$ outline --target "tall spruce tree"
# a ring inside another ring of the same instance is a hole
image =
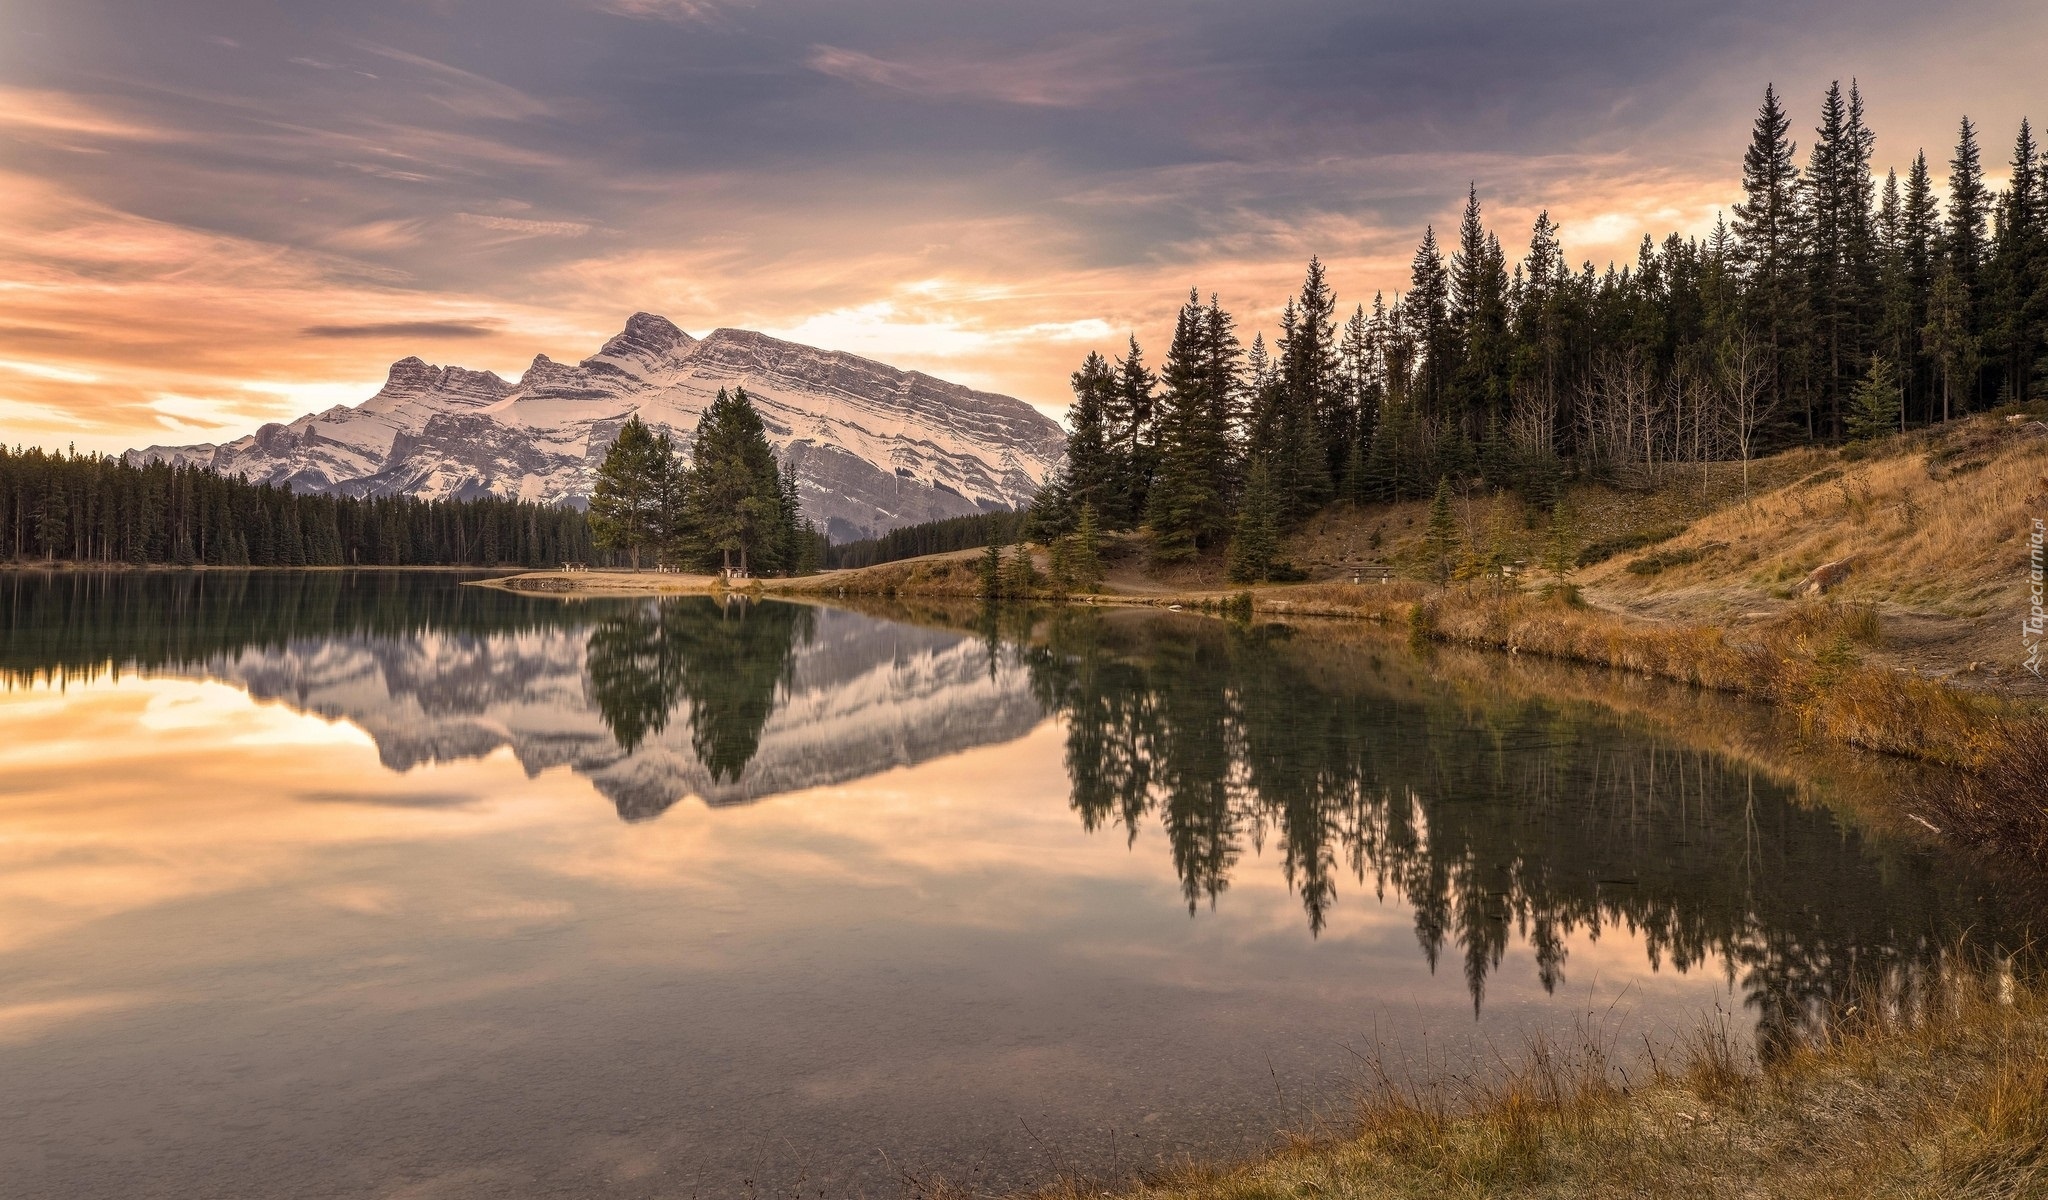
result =
[[[1909,415],[1913,410],[1913,396],[1922,396],[1921,419],[1932,421],[1934,409],[1933,365],[1920,332],[1929,322],[1928,306],[1933,292],[1941,216],[1925,153],[1918,152],[1909,170],[1902,209],[1902,253],[1908,293],[1908,327],[1913,331],[1914,353],[1900,359],[1906,388]]]
[[[1962,304],[1962,327],[1968,334],[1968,353],[1957,359],[1965,373],[1944,396],[1967,410],[1974,407],[1978,396],[1978,371],[1983,320],[1990,195],[1984,184],[1980,152],[1973,123],[1966,116],[1960,122],[1958,144],[1950,165],[1946,222],[1941,241],[1941,260],[1959,285]]]
[[[1457,356],[1454,333],[1449,314],[1449,278],[1432,228],[1428,228],[1411,264],[1411,287],[1403,303],[1407,329],[1420,358],[1420,398],[1430,416],[1441,415],[1448,390],[1453,382]]]
[[[1126,354],[1118,361],[1110,415],[1111,449],[1122,494],[1117,501],[1118,512],[1133,523],[1145,512],[1146,498],[1157,467],[1158,440],[1156,378],[1145,365],[1137,337],[1131,335]]]
[[[1229,528],[1227,488],[1231,472],[1231,413],[1236,387],[1235,369],[1236,349],[1230,319],[1213,300],[1206,309],[1192,291],[1177,320],[1174,337],[1160,375],[1158,470],[1148,496],[1147,522],[1154,532],[1153,555],[1165,561],[1183,560],[1220,543]]]
[[[1283,311],[1278,379],[1266,396],[1267,411],[1260,425],[1259,445],[1281,501],[1282,521],[1291,524],[1304,518],[1332,498],[1329,431],[1348,428],[1349,420],[1338,399],[1339,370],[1334,321],[1335,302],[1319,259],[1310,260],[1301,293]]]
[[[2015,142],[2009,186],[1998,201],[1996,235],[1987,273],[1985,336],[1998,370],[1997,387],[1999,396],[2013,401],[2027,398],[2041,360],[2044,317],[2048,317],[2048,288],[2044,288],[2044,273],[2048,273],[2048,231],[2044,229],[2043,163],[2028,120],[2022,120]]]
[[[1473,184],[1461,219],[1459,242],[1449,272],[1449,316],[1456,347],[1450,369],[1455,378],[1457,395],[1453,414],[1461,429],[1469,434],[1485,428],[1489,421],[1503,420],[1511,355],[1508,343],[1508,277],[1505,259],[1497,239],[1484,228],[1480,203]]]
[[[730,391],[722,389],[700,419],[693,443],[692,461],[684,483],[688,517],[687,544],[704,560],[726,573],[752,574],[783,569],[778,552],[787,536],[781,472],[767,439],[764,425],[743,388]]]
[[[1127,497],[1119,457],[1114,446],[1113,414],[1117,406],[1117,377],[1109,362],[1093,351],[1070,379],[1074,400],[1068,411],[1069,429],[1065,455],[1057,475],[1033,508],[1033,528],[1047,541],[1069,531],[1081,506],[1092,506],[1109,526],[1118,529],[1128,524]]]
[[[656,434],[635,414],[623,424],[599,466],[589,503],[589,519],[596,546],[627,551],[633,570],[639,570],[643,552],[661,547],[670,533],[676,475],[673,447],[667,433]]]
[[[1743,161],[1742,180],[1745,198],[1734,206],[1737,254],[1744,271],[1750,320],[1764,338],[1770,356],[1772,389],[1781,396],[1791,391],[1801,320],[1801,233],[1795,144],[1788,138],[1790,120],[1771,85],[1767,87]]]
[[[1869,156],[1873,142],[1863,122],[1861,94],[1853,88],[1846,97],[1838,81],[1830,86],[1823,100],[1822,118],[1804,179],[1809,305],[1815,341],[1814,364],[1819,402],[1825,407],[1828,435],[1838,437],[1842,428],[1842,406],[1865,356],[1875,272],[1871,234]]]

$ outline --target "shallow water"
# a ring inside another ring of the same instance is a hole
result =
[[[1445,677],[1398,647],[1336,651],[1312,631],[1242,630],[1192,617],[1074,612],[951,628],[782,604],[725,607],[709,601],[570,603],[460,587],[449,574],[0,575],[0,1195],[78,1197],[892,1195],[939,1177],[990,1190],[1260,1150],[1281,1130],[1336,1120],[1381,1067],[1421,1083],[1482,1076],[1536,1038],[1665,1045],[1712,1022],[1769,1056],[1838,1006],[1877,994],[1904,1004],[1950,949],[2018,946],[2028,906],[1980,869],[1869,836],[1766,772],[1587,703]]]

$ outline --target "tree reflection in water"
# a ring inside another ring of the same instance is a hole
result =
[[[717,783],[737,779],[753,758],[780,691],[788,686],[797,648],[811,639],[814,611],[801,605],[750,602],[741,598],[688,597],[634,605],[593,624],[585,647],[590,697],[619,746],[630,753],[648,736],[662,732],[679,704],[687,702],[693,750]]]
[[[1078,610],[1053,616],[1047,636],[1016,648],[1045,707],[1064,716],[1073,806],[1089,830],[1120,823],[1131,840],[1148,821],[1162,829],[1191,914],[1221,898],[1246,851],[1274,843],[1282,872],[1320,934],[1347,881],[1412,907],[1420,949],[1433,968],[1445,953],[1459,954],[1476,1013],[1511,944],[1525,941],[1546,991],[1566,982],[1567,940],[1620,927],[1643,938],[1654,967],[1727,970],[1759,1013],[1759,1050],[1769,1057],[1810,1032],[1832,1011],[1875,1000],[1911,1006],[1964,933],[1984,946],[2018,946],[2012,919],[1970,867],[1870,838],[1748,763],[1677,744],[1587,706],[1500,697],[1469,704],[1448,686],[1406,687],[1370,669],[1343,667],[1280,627],[1251,631],[1200,618],[1118,619]]]

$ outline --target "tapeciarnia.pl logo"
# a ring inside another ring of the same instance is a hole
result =
[[[2038,678],[2042,676],[2044,636],[2048,636],[2048,608],[2044,608],[2044,543],[2048,543],[2048,523],[2040,518],[2033,518],[2030,542],[2030,608],[2023,622],[2023,644],[2027,652],[2024,666]]]

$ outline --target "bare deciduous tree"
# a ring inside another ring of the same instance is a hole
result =
[[[1783,398],[1774,385],[1774,372],[1769,348],[1746,328],[1724,338],[1716,359],[1720,398],[1719,426],[1742,462],[1742,480],[1745,493],[1749,485],[1749,466],[1757,447],[1760,431],[1775,415]]]

